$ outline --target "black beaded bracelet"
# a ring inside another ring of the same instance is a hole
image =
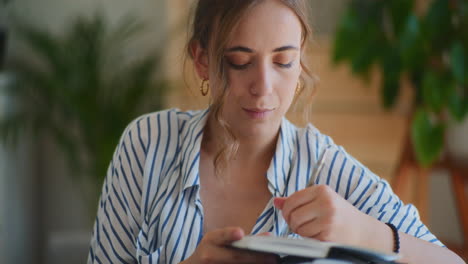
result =
[[[400,249],[400,243],[399,234],[397,228],[391,223],[386,223],[386,225],[390,227],[392,230],[393,235],[394,239],[394,247],[393,252],[395,253],[399,253]]]

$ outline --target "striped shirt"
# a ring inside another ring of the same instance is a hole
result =
[[[114,154],[104,182],[89,252],[88,263],[177,263],[189,257],[195,250],[203,235],[203,207],[200,197],[199,159],[203,130],[207,120],[208,110],[200,111],[182,112],[176,109],[172,109],[142,116],[131,123],[126,129]],[[443,246],[421,221],[416,208],[410,204],[404,204],[392,191],[387,181],[378,177],[348,154],[329,137],[320,133],[316,128],[309,124],[306,128],[297,128],[284,118],[281,125],[274,155],[265,176],[268,180],[268,188],[273,196],[258,218],[250,234],[272,232],[277,235],[283,235],[288,230],[287,225],[280,212],[273,207],[273,197],[288,196],[297,191],[306,188],[308,182],[312,181],[316,184],[326,184],[361,211],[382,221],[392,223],[401,231],[427,241]],[[324,166],[316,178],[310,178],[318,160],[328,147]]]

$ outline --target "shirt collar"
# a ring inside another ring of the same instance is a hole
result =
[[[294,157],[293,155],[294,151],[295,142],[297,142],[297,131],[296,127],[285,118],[283,117],[276,145],[276,149],[266,174],[269,186],[269,189],[273,196],[284,196],[286,187],[290,177],[290,172]]]
[[[199,172],[199,163],[201,143],[203,136],[203,131],[208,118],[209,109],[197,112],[187,122],[181,134],[182,141],[181,146],[181,172],[183,183],[183,190],[192,187],[200,185]],[[297,140],[297,128],[285,118],[283,118],[277,140],[275,152],[268,169],[266,175],[268,181],[270,193],[275,196],[284,196],[293,160],[293,149]]]
[[[209,109],[205,109],[207,110],[197,112],[188,120],[180,135],[181,139],[182,139],[180,151],[181,163],[181,174],[183,182],[183,190],[195,186],[199,186],[200,182],[199,177],[199,161],[200,155],[201,143],[203,136],[203,131],[207,121]]]

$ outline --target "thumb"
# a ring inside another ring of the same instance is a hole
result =
[[[274,206],[279,209],[282,210],[282,209],[287,198],[285,197],[275,197],[273,203],[274,201]]]
[[[243,237],[244,237],[244,231],[239,227],[229,227],[221,229],[211,232],[210,236],[212,243],[216,244],[217,245],[229,245],[233,242],[239,240]]]

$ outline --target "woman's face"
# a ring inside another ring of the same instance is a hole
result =
[[[301,70],[300,60],[301,48],[301,38],[302,28],[299,20],[293,11],[279,1],[275,0],[267,0],[256,6],[244,16],[239,25],[233,33],[232,40],[227,46],[225,53],[225,58],[229,84],[228,93],[223,110],[223,118],[231,125],[232,129],[242,136],[256,136],[277,131],[281,123],[281,120],[288,110],[294,97]],[[220,92],[215,89],[213,93]]]

